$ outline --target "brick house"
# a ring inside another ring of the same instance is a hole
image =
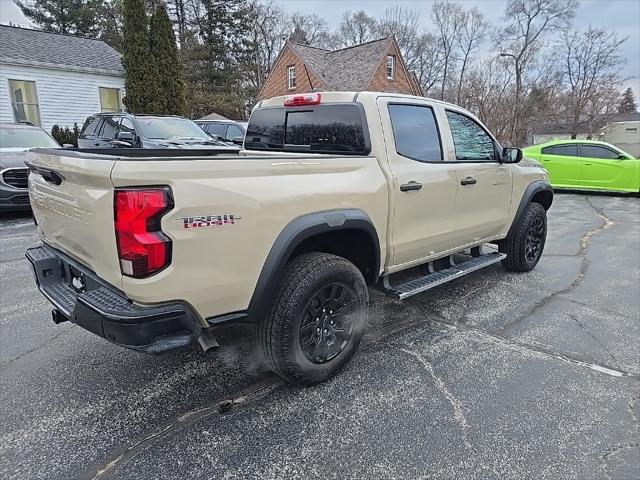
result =
[[[309,92],[317,90],[357,91],[382,91],[418,95],[423,95],[415,74],[407,69],[394,37],[381,39],[338,50],[331,51],[287,41],[258,96],[258,100],[284,95]]]

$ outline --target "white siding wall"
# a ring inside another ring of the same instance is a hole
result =
[[[21,66],[2,63],[0,67],[0,122],[14,122],[8,82],[9,79],[35,81],[39,106],[42,128],[49,132],[54,124],[72,127],[75,121],[80,128],[84,121],[89,115],[100,111],[99,87],[119,88],[121,92],[121,97],[124,96],[124,79],[120,77],[98,74],[77,72],[29,66]]]
[[[628,122],[616,122],[604,127],[598,138],[598,139],[615,145],[638,158],[640,158],[640,121],[630,121]]]

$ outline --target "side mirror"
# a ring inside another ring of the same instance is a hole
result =
[[[73,144],[65,143],[61,145],[63,146],[62,147],[66,149],[73,148],[76,146]]]
[[[502,153],[502,163],[509,163],[513,164],[521,161],[523,156],[522,150],[520,148],[510,147],[504,147]]]
[[[623,154],[619,154],[617,158],[617,159],[621,160],[625,160],[630,159],[625,155]]]
[[[133,133],[129,131],[120,131],[117,136],[118,141],[127,142],[133,144],[135,140],[135,137]]]
[[[233,137],[232,140],[233,143],[238,145],[242,145],[244,142],[244,137],[242,136],[236,136],[238,137]]]

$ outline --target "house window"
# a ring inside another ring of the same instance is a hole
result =
[[[101,111],[102,112],[110,113],[122,111],[121,107],[120,96],[120,90],[116,88],[99,87],[99,91]]]
[[[10,95],[15,122],[29,122],[36,126],[40,126],[40,115],[35,82],[22,80],[9,80]]]
[[[391,55],[387,55],[387,79],[393,80],[394,79],[395,67],[395,56]]]
[[[296,87],[296,75],[295,66],[290,66],[287,68],[288,74],[288,89],[295,89]]]

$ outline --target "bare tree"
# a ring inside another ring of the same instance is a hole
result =
[[[456,93],[456,103],[462,106],[461,99],[461,92],[465,74],[472,56],[477,53],[482,42],[486,37],[488,33],[489,25],[480,11],[475,7],[470,10],[464,12],[459,34],[456,40],[461,62]]]
[[[448,0],[436,0],[432,7],[432,19],[435,25],[442,54],[442,69],[440,99],[444,100],[445,96],[446,84],[449,79],[450,72],[455,66],[455,48],[460,42],[460,33],[466,16],[464,10],[459,4],[453,3]]]
[[[303,14],[300,12],[296,12],[291,15],[291,37],[295,40],[301,43],[312,46],[323,47],[327,46],[329,39],[329,34],[326,20],[315,14]]]
[[[565,27],[573,17],[578,4],[578,0],[511,0],[507,6],[505,14],[508,23],[494,38],[499,52],[497,55],[512,59],[515,78],[515,102],[512,107],[513,113],[513,122],[511,126],[510,141],[517,145],[523,144],[526,138],[526,131],[521,126],[522,122],[521,103],[524,93],[523,84],[524,76],[542,46],[542,41],[546,34]]]
[[[413,66],[413,71],[415,72],[419,82],[425,95],[429,96],[432,90],[441,79],[442,75],[443,59],[437,36],[428,32],[418,37],[417,42],[419,55]]]
[[[249,80],[257,90],[261,88],[278,55],[283,47],[291,28],[288,17],[282,8],[273,0],[262,2],[254,0],[251,6],[251,14],[252,28],[249,40],[253,51],[253,60]]]
[[[609,109],[611,97],[616,101],[618,96],[617,88],[621,82],[620,70],[624,61],[619,52],[621,46],[627,38],[619,39],[615,33],[606,30],[589,27],[585,32],[572,31],[563,33],[559,50],[562,54],[563,62],[563,75],[568,87],[568,116],[572,139],[576,137],[579,122],[587,107],[595,114],[599,108],[604,111]]]
[[[343,14],[342,19],[335,33],[332,37],[332,48],[344,48],[363,43],[376,39],[378,30],[378,23],[376,19],[370,16],[363,10],[353,12],[348,10]]]
[[[399,5],[386,9],[383,17],[379,20],[378,33],[379,37],[393,36],[397,42],[405,63],[409,70],[413,70],[420,59],[424,45],[420,40],[422,30],[420,23],[420,15],[419,11],[405,8]]]
[[[509,144],[509,138],[511,119],[510,115],[505,115],[505,105],[512,105],[514,100],[513,73],[507,62],[501,58],[487,59],[471,69],[463,86],[462,97],[468,109],[479,117],[503,144]]]
[[[178,41],[180,45],[184,44],[189,26],[189,15],[187,2],[184,0],[172,0],[167,2],[167,7],[169,14],[173,17],[178,36]]]
[[[584,108],[584,114],[586,118],[587,128],[587,139],[592,139],[609,121],[611,115],[617,113],[617,103],[619,96],[618,86],[604,83],[597,86],[594,91],[591,97],[587,102]]]

